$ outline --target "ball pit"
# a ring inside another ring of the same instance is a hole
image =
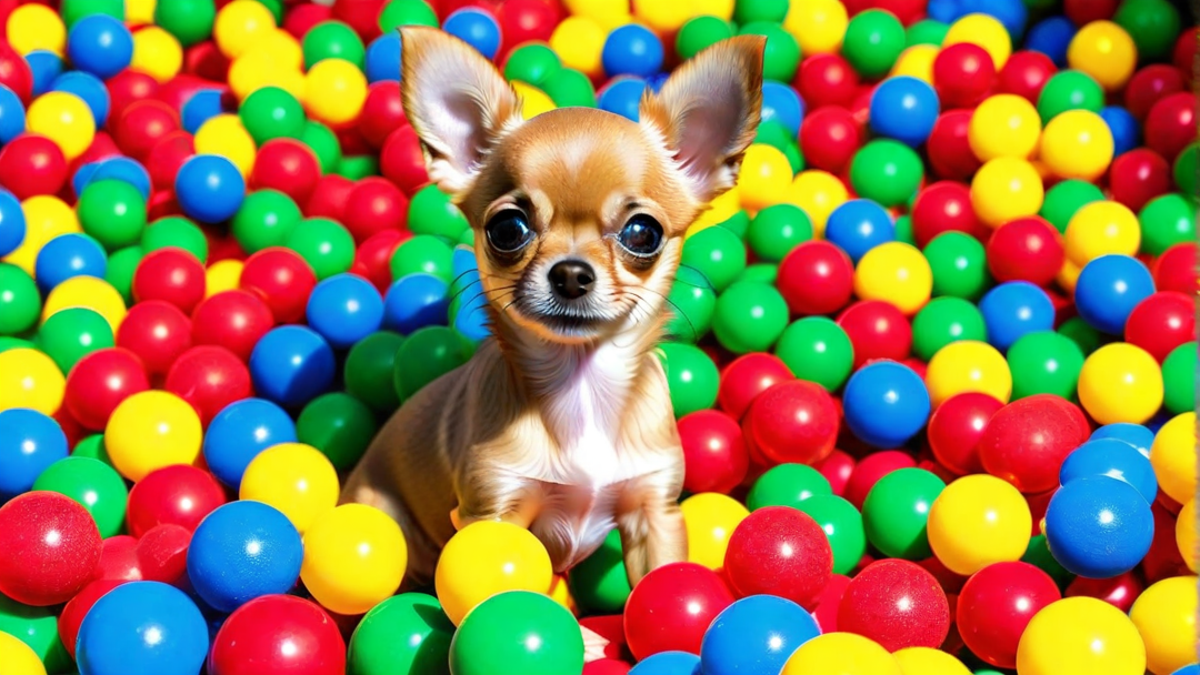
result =
[[[1194,51],[1184,3],[1162,0],[693,0],[687,3],[638,0],[64,0],[60,3],[0,3],[0,527],[0,673],[299,673],[385,675],[966,673],[1196,673],[1195,223],[1197,148]],[[766,36],[762,121],[736,184],[686,231],[661,354],[683,451],[688,561],[661,566],[630,587],[617,534],[563,576],[534,536],[512,524],[482,522],[465,527],[443,551],[432,589],[399,588],[412,544],[380,508],[337,504],[338,490],[381,424],[408,397],[467,358],[489,334],[469,223],[449,196],[430,183],[400,85],[400,25],[439,26],[494,62],[524,99],[524,117],[567,105],[598,107],[637,120],[639,99],[700,49],[737,34]]]

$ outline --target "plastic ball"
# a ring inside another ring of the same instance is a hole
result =
[[[929,135],[937,118],[939,106],[938,97],[932,86],[914,77],[902,76],[889,78],[879,85],[872,94],[870,108],[870,121],[872,130],[883,136],[892,138],[914,146],[924,142]]]
[[[734,602],[734,597],[720,576],[711,570],[694,563],[670,563],[651,571],[636,585],[627,602],[624,614],[625,635],[631,652],[639,661],[660,652],[680,651],[699,655],[704,634],[714,618]]]
[[[20,673],[31,675],[45,675],[46,669],[43,661],[35,651],[27,644],[11,634],[5,632],[0,634],[0,658],[5,664],[4,674],[16,675]]]
[[[799,131],[798,139],[800,147],[806,162],[818,169],[839,172],[849,164],[862,144],[862,133],[852,114],[840,107],[829,106],[814,110],[804,118]],[[805,63],[812,62],[809,58]]]
[[[1154,293],[1154,284],[1149,270],[1139,261],[1132,257],[1121,255],[1104,255],[1089,261],[1083,268],[1076,285],[1076,302],[1081,317],[1091,325],[1101,331],[1112,334],[1122,334],[1128,318],[1138,305]]]
[[[275,20],[265,5],[247,0],[237,0],[226,5],[217,13],[213,29],[213,35],[219,48],[228,58],[233,59],[248,51],[256,43],[275,28]]]
[[[178,356],[192,345],[192,323],[177,307],[164,301],[149,301],[132,306],[116,333],[117,346],[127,349],[137,355],[145,366],[148,375],[165,375]]]
[[[368,612],[359,623],[348,644],[348,664],[350,671],[364,675],[385,675],[391,673],[417,673],[427,665],[439,672],[447,672],[449,653],[454,627],[445,617],[437,600],[428,594],[404,593],[385,600]]]
[[[1058,485],[1058,471],[1067,455],[1086,440],[1089,431],[1081,412],[1076,406],[1058,397],[1050,395],[1035,395],[1015,401],[994,414],[984,430],[979,446],[982,463],[987,472],[1010,482],[1019,490],[1028,494],[1044,492]]]
[[[1109,21],[1095,21],[1081,27],[1071,40],[1067,53],[1067,63],[1072,68],[1087,73],[1109,91],[1120,91],[1132,75],[1137,64],[1138,53],[1132,38],[1120,25]]]
[[[300,406],[323,392],[332,384],[335,369],[334,354],[328,343],[316,331],[300,326],[281,326],[270,331],[261,338],[251,354],[249,365],[255,388],[263,396],[285,406]]]
[[[854,361],[853,346],[848,334],[841,326],[823,317],[808,317],[794,322],[786,328],[776,346],[776,354],[782,359],[797,378],[818,384],[830,392],[840,389],[850,375]]]
[[[66,39],[66,29],[62,20],[50,7],[40,5],[15,7],[7,17],[6,28],[7,41],[21,56],[40,49],[51,51],[59,56],[63,55]]]
[[[952,343],[939,350],[929,362],[925,380],[934,406],[939,406],[948,399],[962,393],[978,392],[1004,402],[1009,400],[1014,384],[1014,379],[1004,358],[996,349],[985,343],[973,340],[965,340]]]
[[[786,598],[764,594],[741,598],[719,614],[705,633],[700,652],[703,668],[709,672],[736,672],[747,669],[757,672],[773,672],[784,665],[796,648],[819,635],[820,630],[812,616],[799,605]]]
[[[1050,576],[1028,562],[1000,562],[985,567],[970,577],[963,586],[958,597],[955,618],[960,635],[968,648],[987,664],[1001,668],[1011,668],[1015,665],[1019,641],[1030,621],[1041,609],[1061,599],[1060,591]]]
[[[133,55],[133,40],[129,30],[118,20],[105,14],[96,14],[85,17],[73,25],[70,30],[67,43],[67,54],[75,67],[95,75],[102,79],[109,79],[129,65]]]
[[[847,188],[839,179],[826,171],[814,170],[806,170],[796,175],[787,194],[787,201],[802,208],[812,221],[815,233],[822,234],[828,217],[834,208],[848,199]],[[891,164],[887,170],[897,169],[897,165]],[[861,153],[854,156],[857,160]],[[864,194],[870,198],[876,197]],[[905,169],[911,168],[906,164]]]
[[[895,239],[894,226],[890,214],[878,204],[866,199],[858,199],[845,202],[838,206],[830,215],[826,225],[825,238],[845,251],[856,263],[873,248]]]
[[[993,228],[1015,219],[1036,214],[1041,207],[1044,197],[1042,181],[1033,165],[1022,159],[1011,157],[999,157],[986,162],[971,181],[971,202],[980,220]]]
[[[91,111],[83,100],[72,94],[64,92],[49,92],[36,99],[30,106],[26,114],[28,131],[47,137],[58,146],[67,160],[72,160],[81,155],[92,142],[95,134],[96,124]]]
[[[345,60],[337,58],[328,58],[314,65],[307,73],[303,101],[306,111],[315,119],[334,126],[345,125],[356,119],[367,97],[367,81],[361,70]]]
[[[951,471],[960,475],[982,473],[983,469],[979,454],[979,442],[990,417],[1005,405],[1002,401],[983,393],[968,392],[954,395],[944,400],[935,410],[930,418],[927,432],[931,451],[939,463]]]
[[[756,211],[780,202],[792,179],[792,172],[786,157],[778,150],[763,143],[755,143],[746,151],[738,184],[743,205],[747,208]]]
[[[1164,97],[1154,104],[1145,120],[1145,145],[1160,154],[1169,162],[1173,162],[1189,143],[1196,139],[1196,104],[1188,92],[1179,92]]]
[[[0,412],[15,408],[28,408],[46,415],[54,415],[58,410],[64,397],[65,379],[54,361],[47,355],[31,347],[20,347],[0,352]]]
[[[1134,603],[1129,616],[1141,635],[1146,647],[1147,667],[1151,673],[1171,673],[1193,662],[1195,658],[1190,645],[1194,631],[1196,608],[1195,577],[1180,576],[1161,580],[1149,586]]]
[[[906,202],[915,194],[924,176],[924,166],[915,150],[900,142],[888,139],[875,139],[865,144],[855,155],[850,166],[850,182],[855,191],[862,197],[873,200],[886,207],[893,207]]]
[[[741,522],[730,537],[724,565],[732,590],[741,597],[756,595],[775,595],[807,608],[815,607],[817,597],[832,572],[833,558],[829,543],[820,525],[809,516],[784,506],[772,506],[758,509]]]
[[[114,465],[123,476],[136,482],[157,468],[179,463],[190,464],[200,455],[201,429],[199,416],[188,403],[174,394],[158,391],[144,391],[132,395],[121,402],[113,412],[105,429],[105,446]]]
[[[187,556],[188,577],[197,594],[211,607],[221,612],[231,612],[257,598],[288,592],[299,575],[303,550],[299,534],[284,515],[267,504],[242,500],[221,506],[206,517],[193,534]]]
[[[182,527],[189,532],[193,531],[209,513],[225,503],[225,495],[219,484],[206,472],[193,466],[181,464],[172,464],[152,471],[135,484],[130,493],[127,518],[130,533],[136,537],[142,537],[154,527],[164,524]]]
[[[261,297],[269,307],[277,323],[289,323],[297,321],[303,317],[308,297],[317,281],[312,269],[301,257],[291,250],[278,247],[269,247],[247,258],[240,280],[240,287]]]
[[[68,373],[78,360],[95,350],[113,346],[113,331],[103,316],[92,310],[84,307],[70,307],[57,312],[43,321],[37,337],[38,346],[53,359],[63,373]]]
[[[660,358],[667,376],[667,382],[673,410],[677,417],[699,410],[711,408],[717,399],[719,373],[716,365],[710,357],[697,347],[684,343],[664,343],[660,348]]]
[[[34,410],[21,408],[13,408],[0,412],[0,428],[3,432],[0,443],[0,461],[6,469],[0,483],[0,498],[6,500],[32,489],[38,477],[59,460],[67,458],[68,453],[67,440],[58,423],[50,417]]]
[[[1195,413],[1186,411],[1172,418],[1158,430],[1150,452],[1150,459],[1160,487],[1165,494],[1180,504],[1191,499],[1196,487],[1196,480],[1193,473],[1185,468],[1195,464]]]
[[[1080,374],[1078,392],[1080,402],[1091,417],[1101,424],[1122,422],[1143,423],[1151,418],[1161,405],[1163,393],[1162,372],[1153,357],[1139,347],[1124,343],[1112,343],[1099,348],[1087,357]]]
[[[900,361],[910,356],[913,340],[912,327],[901,312],[892,304],[878,300],[858,301],[846,309],[837,317],[836,322],[846,333],[851,340],[853,351],[853,367],[860,367],[875,359],[886,359]]]
[[[208,629],[201,612],[184,592],[165,583],[153,581],[133,581],[116,587],[100,598],[87,613],[80,627],[76,655],[81,671],[98,675],[116,675],[127,671],[132,663],[164,675],[174,675],[200,671],[208,649]]]
[[[1087,597],[1074,597],[1055,601],[1034,615],[1021,637],[1017,651],[1016,664],[1019,671],[1033,675],[1047,675],[1066,672],[1085,672],[1101,669],[1115,675],[1133,675],[1143,673],[1146,667],[1145,645],[1134,624],[1125,613],[1100,600]]]
[[[791,250],[780,263],[777,286],[792,313],[803,315],[831,314],[849,303],[853,289],[854,272],[852,263],[846,254],[830,243],[821,241],[803,242]]]
[[[642,26],[635,24],[628,24],[611,32],[605,41],[601,57],[604,70],[609,76],[624,75],[633,75],[641,77],[648,77],[658,72],[663,62],[663,46],[654,33]]]
[[[257,597],[242,605],[225,619],[214,637],[206,668],[213,675],[252,675],[264,668],[277,672],[289,672],[307,675],[334,675],[346,671],[346,648],[335,620],[312,601],[288,595],[275,594]]]
[[[264,399],[248,398],[230,404],[213,418],[205,435],[202,447],[207,466],[222,483],[235,488],[239,487],[247,467],[258,454],[272,446],[297,442],[295,426],[290,416],[280,407]]]
[[[864,300],[881,300],[891,303],[907,315],[915,314],[929,299],[932,291],[932,272],[928,262],[915,247],[899,242],[889,242],[871,249],[860,260],[854,275],[854,289],[857,296]]]
[[[850,377],[843,395],[846,425],[859,438],[868,444],[883,448],[901,446],[923,427],[930,410],[929,394],[919,376],[910,369],[897,363],[881,362],[866,366]]]
[[[69,372],[66,382],[64,405],[75,420],[88,429],[103,429],[117,406],[129,396],[149,389],[150,385],[142,360],[133,352],[123,348],[99,349],[81,358]]]
[[[780,675],[818,675],[822,673],[838,672],[844,675],[903,675],[900,665],[889,651],[870,638],[850,632],[832,632],[817,636],[801,645],[788,659]]]
[[[217,223],[231,218],[241,205],[245,191],[245,182],[236,165],[227,158],[217,155],[197,155],[185,162],[180,169],[175,181],[176,194],[181,207],[188,216],[205,223]]]
[[[715,493],[701,493],[687,498],[680,505],[681,510],[688,535],[688,561],[700,564],[715,570],[722,567],[730,537],[738,525],[748,514],[747,509],[740,503],[728,496]]]
[[[403,534],[395,521],[378,509],[360,504],[346,504],[326,511],[313,522],[304,537],[304,558],[301,569],[301,578],[315,600],[332,612],[350,615],[363,613],[394,593],[404,576],[407,564],[407,548]]]
[[[732,284],[718,296],[713,323],[713,330],[722,345],[736,353],[765,350],[775,342],[787,325],[787,304],[780,294],[772,285],[750,281],[745,281]]]
[[[913,321],[914,351],[918,358],[928,361],[938,352],[951,344],[965,340],[982,341],[986,339],[986,328],[982,314],[970,302],[960,298],[946,297],[934,299],[917,313]]]
[[[870,78],[880,77],[887,73],[906,45],[903,25],[892,13],[879,10],[871,9],[855,15],[847,24],[843,40],[843,55],[860,75]]]
[[[1023,336],[1010,347],[1006,355],[1009,368],[1013,375],[1013,398],[1022,398],[1037,394],[1054,394],[1064,398],[1071,398],[1075,393],[1084,361],[1083,350],[1070,338],[1054,331],[1037,331]]]
[[[35,275],[42,291],[47,293],[60,283],[71,277],[83,275],[103,278],[106,268],[106,259],[103,248],[92,238],[82,234],[72,233],[58,236],[46,243],[39,252],[35,266]]]
[[[1028,217],[1008,222],[995,229],[987,243],[987,259],[989,271],[1001,283],[1011,281],[1026,281],[1041,286],[1049,284],[1061,268],[1065,257],[1062,236],[1042,217]]]
[[[1095,113],[1085,110],[1070,110],[1056,116],[1047,124],[1042,136],[1039,157],[1054,174],[1062,178],[1077,178],[1093,181],[1107,170],[1114,154],[1113,135],[1103,119]]]
[[[1019,492],[1008,483],[992,476],[976,475],[956,479],[934,501],[929,514],[929,540],[934,554],[942,564],[957,574],[970,575],[995,563],[1017,561],[1025,552],[1032,524],[1028,506]]]
[[[1018,159],[1028,159],[1036,150],[1042,129],[1035,107],[1022,97],[1011,94],[998,94],[985,99],[973,113],[968,129],[968,139],[971,149],[980,160],[985,162],[1000,157],[1010,157]]]
[[[1075,479],[1065,484],[1052,496],[1046,515],[1045,530],[1050,549],[1056,560],[1072,573],[1091,578],[1109,578],[1126,572],[1140,562],[1149,549],[1153,530],[1149,505],[1135,487],[1121,480],[1105,476],[1092,476]]]
[[[66,602],[89,582],[100,559],[101,542],[96,523],[84,507],[69,497],[54,492],[38,491],[15,496],[0,508],[0,572],[0,592],[19,603],[41,607]]]
[[[863,521],[868,539],[873,546],[889,557],[908,559],[922,559],[931,555],[926,532],[926,524],[931,506],[945,487],[945,483],[931,472],[915,468],[902,468],[881,477],[870,490],[863,504]]]
[[[506,672],[545,675],[555,673],[581,671],[584,658],[583,638],[578,624],[568,611],[543,594],[520,590],[500,593],[487,599],[465,619],[454,635],[451,645],[450,661],[452,672],[464,675],[480,675],[496,672],[496,663],[504,663]]]
[[[1000,284],[987,293],[978,305],[986,323],[989,342],[998,349],[1005,351],[1023,336],[1036,331],[1050,330],[1054,327],[1055,313],[1053,305],[1045,291],[1029,282],[1016,281]]]
[[[325,455],[311,446],[293,442],[274,445],[256,454],[243,472],[239,490],[239,499],[258,501],[276,508],[291,521],[292,525],[302,534],[308,530],[316,518],[336,505],[339,489],[338,479],[333,466]]]
[[[1063,463],[1060,473],[1060,482],[1064,485],[1073,480],[1090,476],[1102,475],[1122,480],[1134,486],[1148,503],[1156,498],[1158,491],[1158,485],[1151,462],[1148,458],[1130,444],[1116,439],[1100,439],[1088,441],[1071,453]]]
[[[327,340],[333,348],[342,349],[347,348],[379,329],[384,316],[383,300],[369,282],[355,275],[339,274],[328,278],[317,284],[309,298],[306,313],[309,324]]]
[[[970,43],[958,43],[947,47],[938,52],[933,62],[933,83],[939,98],[947,108],[967,107],[978,103],[988,92],[996,75],[996,69],[988,53],[980,46]]]
[[[183,52],[179,43],[170,33],[156,26],[149,26],[141,29],[133,34],[133,50],[130,66],[150,75],[161,83],[168,82],[180,72],[183,64]]]
[[[836,439],[838,415],[832,399],[822,387],[811,382],[794,380],[774,385],[757,396],[751,404],[744,422],[750,446],[774,463],[792,462],[812,465],[822,460],[832,452]]]
[[[701,663],[700,658],[697,654],[681,651],[666,651],[657,653],[639,661],[633,668],[626,671],[627,675],[696,675],[701,672]]]
[[[855,576],[847,587],[840,606],[837,620],[839,629],[858,634],[876,641],[885,648],[893,651],[907,647],[920,646],[932,647],[940,646],[948,632],[950,623],[949,608],[946,596],[933,575],[915,563],[902,560],[882,560],[870,564]]]

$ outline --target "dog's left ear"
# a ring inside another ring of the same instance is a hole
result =
[[[656,96],[647,91],[640,104],[640,121],[662,136],[668,149],[681,166],[689,190],[696,201],[706,203],[734,185],[744,153],[753,140],[760,119],[762,96],[764,37],[748,35],[725,40],[706,49],[681,66],[668,78]]]

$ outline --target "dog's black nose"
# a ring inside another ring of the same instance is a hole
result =
[[[576,299],[585,295],[592,289],[595,279],[594,269],[585,262],[574,260],[557,262],[549,271],[548,276],[556,294],[565,299]]]

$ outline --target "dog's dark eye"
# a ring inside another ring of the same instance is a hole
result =
[[[618,240],[622,247],[636,256],[651,256],[658,252],[663,240],[663,228],[655,219],[645,214],[636,214],[628,221],[618,235]]]
[[[526,215],[518,209],[504,209],[492,217],[485,226],[485,230],[488,242],[497,252],[508,254],[516,253],[526,246],[532,239],[533,233],[528,224]]]

